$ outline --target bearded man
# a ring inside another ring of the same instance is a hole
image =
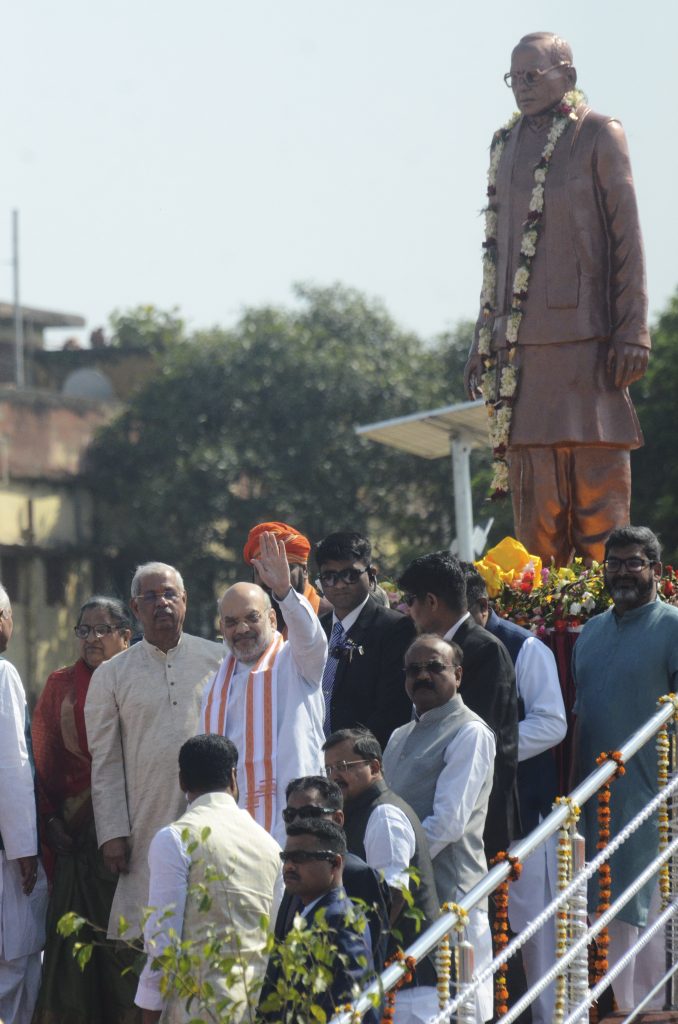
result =
[[[524,36],[514,50],[505,83],[512,89],[520,114],[495,134],[491,150],[481,311],[465,372],[465,382],[470,398],[485,397],[490,415],[490,434],[496,460],[494,486],[497,493],[512,492],[516,536],[546,563],[566,564],[572,553],[601,561],[606,538],[613,529],[630,522],[630,452],[644,443],[627,388],[645,374],[650,344],[642,242],[626,139],[619,121],[591,111],[575,88],[577,77],[569,44],[551,33],[539,32]]]
[[[268,530],[260,536],[260,555],[251,560],[263,584],[269,588],[281,611],[287,630],[287,640],[276,630],[276,615],[267,592],[256,584],[238,583],[227,590],[220,601],[220,623],[227,653],[216,674],[205,690],[201,718],[202,731],[227,736],[240,752],[240,804],[284,846],[286,834],[282,817],[287,783],[300,776],[321,774],[324,706],[321,683],[327,652],[327,641],[319,620],[307,600],[292,587],[285,544]]]

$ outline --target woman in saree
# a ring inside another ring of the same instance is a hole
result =
[[[50,674],[34,711],[32,730],[42,839],[54,859],[53,884],[47,920],[47,933],[41,988],[32,1024],[139,1024],[140,1012],[133,1004],[136,982],[133,972],[121,975],[131,962],[130,953],[110,944],[95,947],[90,963],[81,972],[72,954],[74,938],[63,938],[56,930],[61,916],[71,910],[104,929],[104,937],[117,880],[106,869],[98,849],[91,800],[91,763],[85,728],[84,707],[91,676],[98,665],[129,647],[132,619],[122,603],[114,598],[94,596],[82,605],[75,630],[80,656],[76,663]]]

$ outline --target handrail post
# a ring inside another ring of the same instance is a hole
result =
[[[586,999],[589,993],[588,976],[588,955],[585,945],[568,967],[568,997],[570,1010]],[[587,882],[584,877],[570,901],[570,942],[573,946],[587,931]],[[585,838],[575,831],[571,838],[573,876],[575,877],[584,869],[585,863]],[[587,1009],[580,1019],[584,1024],[588,1024],[589,1014]]]
[[[456,942],[455,949],[456,975],[456,996],[462,996],[464,992],[471,984],[474,972],[474,952],[473,945],[466,940]],[[476,1024],[475,1004],[476,1000],[474,995],[462,1002],[458,1008],[456,1015],[456,1024]]]

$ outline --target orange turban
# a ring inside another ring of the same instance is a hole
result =
[[[243,550],[243,556],[246,563],[251,564],[253,559],[260,555],[260,537],[263,532],[272,532],[284,543],[289,564],[307,564],[311,548],[309,540],[289,525],[281,522],[266,522],[258,525],[251,530]]]

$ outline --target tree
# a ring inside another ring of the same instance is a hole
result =
[[[110,325],[112,330],[111,345],[123,349],[144,349],[156,353],[160,353],[185,340],[185,326],[176,308],[169,311],[162,311],[151,305],[140,305],[126,312],[115,310],[110,317]]]
[[[675,513],[676,497],[678,493],[678,457],[676,451],[676,396],[678,392],[678,363],[676,359],[678,348],[678,290],[672,297],[652,330],[653,348],[646,377],[632,388],[632,395],[645,436],[645,446],[633,455],[633,485],[632,522],[647,525],[661,536],[664,546],[664,561],[672,563],[678,562],[678,524]]]
[[[241,547],[252,524],[271,518],[290,521],[315,541],[334,529],[353,528],[372,535],[380,568],[390,573],[415,554],[448,544],[453,532],[450,468],[447,460],[425,461],[357,437],[354,426],[449,403],[455,396],[444,365],[451,344],[424,345],[416,335],[399,330],[382,307],[349,288],[297,287],[298,308],[290,310],[269,307],[247,310],[233,331],[216,329],[194,335],[189,344],[167,347],[155,379],[139,391],[119,418],[100,433],[89,454],[89,479],[97,498],[98,534],[107,539],[118,590],[125,593],[134,564],[154,557],[176,564],[184,574],[191,592],[189,627],[209,630],[214,618],[214,585],[242,577]]]

